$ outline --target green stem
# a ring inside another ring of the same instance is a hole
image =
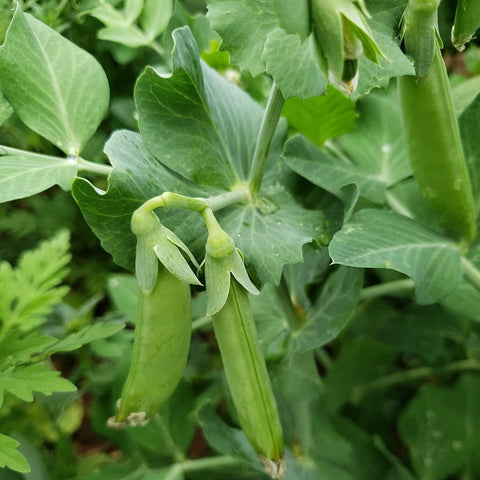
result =
[[[284,102],[284,98],[281,92],[274,83],[271,90],[260,128],[252,161],[249,179],[249,186],[252,195],[255,195],[260,189],[267,161],[269,149],[277,126],[279,121]]]
[[[65,162],[66,159],[76,163],[79,171],[86,171],[98,174],[109,175],[113,169],[111,166],[86,160],[80,157],[70,156],[66,158],[52,155],[48,155],[24,150],[19,149],[3,145],[0,145],[0,156],[4,156],[8,155],[13,156],[20,156],[38,158],[46,158],[61,162]]]
[[[315,356],[326,372],[327,371],[329,370],[333,363],[331,356],[328,353],[324,348],[317,348],[315,351]]]
[[[285,313],[291,330],[294,331],[300,329],[303,324],[302,319],[300,319],[297,313],[293,304],[288,286],[284,277],[282,276],[280,284],[275,288],[276,295]]]
[[[455,362],[444,367],[438,368],[426,367],[422,367],[394,373],[376,379],[353,389],[351,397],[353,403],[359,403],[367,393],[390,387],[394,385],[411,381],[430,376],[462,371],[467,370],[480,370],[480,362],[475,359],[467,359]]]
[[[107,176],[112,172],[113,168],[111,166],[94,162],[89,161],[79,157],[77,163],[79,171],[86,171]]]
[[[237,467],[244,464],[243,462],[235,458],[227,456],[218,456],[214,457],[209,457],[192,460],[187,460],[177,465],[181,468],[183,473],[199,472],[206,470],[218,470],[222,468],[229,467]]]
[[[148,44],[149,47],[151,48],[162,57],[164,56],[164,49],[160,46],[162,45],[158,44],[155,40],[151,40]]]
[[[192,321],[192,331],[195,331],[204,327],[212,324],[212,317],[210,316],[205,316],[196,319]]]
[[[361,292],[360,299],[363,300],[371,300],[383,296],[390,295],[394,296],[401,295],[406,292],[410,292],[415,286],[415,285],[412,279],[401,279],[403,280],[398,280],[384,283],[364,288]]]
[[[480,292],[480,272],[469,260],[462,256],[461,262],[462,262],[463,271],[465,279],[476,289]]]

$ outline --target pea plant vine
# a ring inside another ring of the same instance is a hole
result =
[[[0,466],[22,474],[38,464],[10,420],[20,402],[31,402],[37,394],[71,395],[79,385],[96,399],[84,412],[96,435],[122,452],[122,459],[106,453],[93,467],[68,467],[68,478],[131,479],[248,478],[290,480],[387,478],[393,480],[473,479],[479,477],[480,407],[480,248],[477,232],[480,186],[480,76],[447,76],[440,25],[448,24],[450,48],[479,54],[474,39],[480,20],[476,0],[459,0],[455,10],[438,0],[208,0],[194,16],[180,0],[93,0],[80,7],[83,26],[92,25],[109,67],[15,3],[0,54],[0,133],[14,118],[40,138],[44,151],[5,141],[0,147],[0,202],[15,202],[58,186],[72,195],[86,223],[119,268],[131,273],[112,274],[109,295],[112,309],[121,313],[124,321],[98,320],[60,339],[46,336],[43,329],[68,292],[60,286],[68,259],[68,236],[64,231],[24,258],[14,270],[7,262],[0,263],[0,286],[16,280],[31,296],[6,289],[0,304],[0,435]],[[86,347],[98,361],[69,378],[59,377],[50,358]],[[138,71],[131,97],[120,106],[108,84],[128,64]],[[92,140],[106,130],[105,163],[89,157]],[[127,108],[130,118],[108,132],[113,105]],[[112,379],[99,381],[102,365],[112,365]],[[50,478],[67,478],[53,468]]]

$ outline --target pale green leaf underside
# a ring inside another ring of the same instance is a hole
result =
[[[0,156],[0,202],[5,202],[30,196],[43,191],[54,185],[59,185],[65,190],[70,190],[71,185],[77,173],[77,167],[75,161],[68,159],[57,159],[50,157],[34,156]]]
[[[15,471],[25,473],[30,472],[30,468],[28,463],[26,459],[18,450],[19,442],[12,438],[7,436],[0,433],[0,467],[2,468],[7,467]]]
[[[65,153],[78,154],[86,142],[94,133],[107,110],[109,98],[109,90],[107,78],[99,63],[90,55],[30,15],[24,14],[18,5],[7,33],[5,42],[0,49],[0,79],[2,91],[18,115],[26,125],[53,143]]]
[[[411,277],[415,281],[417,301],[421,304],[435,303],[443,298],[454,289],[461,279],[462,273],[459,248],[447,240],[435,234],[408,218],[386,211],[365,209],[354,215],[333,238],[329,247],[330,256],[335,263],[358,267],[394,269]]]

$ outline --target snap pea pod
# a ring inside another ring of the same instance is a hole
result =
[[[258,345],[256,326],[253,319],[247,291],[232,277],[231,285],[227,300],[222,309],[213,316],[213,325],[223,362],[227,380],[237,412],[240,425],[245,434],[254,448],[261,456],[262,463],[273,478],[281,478],[284,472],[283,453],[283,436],[277,408],[265,362]]]
[[[476,31],[480,28],[480,2],[477,0],[458,0],[457,3],[454,25],[451,32],[451,39],[453,44],[459,51],[463,51],[465,49],[465,45],[472,40],[475,36]]]
[[[438,214],[443,225],[469,242],[475,237],[476,231],[474,198],[462,147],[458,124],[453,107],[447,71],[442,58],[439,42],[434,32],[434,48],[432,61],[423,76],[405,76],[398,79],[401,108],[409,155],[414,175],[424,196]],[[423,40],[417,34],[423,30],[414,17],[416,11],[422,12],[420,8],[409,10],[409,20],[415,27],[413,31],[418,50],[424,51],[418,43]],[[404,31],[405,46],[412,43],[409,39],[410,31],[408,24]],[[432,32],[424,29],[426,42],[432,41]],[[411,0],[408,7],[419,4],[432,2],[417,0]]]
[[[187,360],[191,334],[191,294],[189,284],[172,275],[165,267],[160,266],[156,282],[151,293],[141,292],[130,370],[122,392],[117,416],[109,421],[111,427],[143,425],[154,415],[155,415],[172,394],[181,379]]]

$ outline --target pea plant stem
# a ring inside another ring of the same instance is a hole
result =
[[[39,158],[45,158],[60,162],[65,162],[66,160],[70,160],[76,163],[79,171],[84,171],[108,176],[113,169],[111,166],[94,162],[92,162],[76,156],[66,158],[52,155],[48,155],[14,148],[8,146],[0,145],[0,156],[19,156]]]
[[[226,456],[217,456],[215,457],[208,457],[199,459],[191,460],[186,460],[178,464],[183,473],[187,473],[198,472],[206,470],[223,468],[228,467],[237,467],[243,464],[241,461],[232,457]]]
[[[275,131],[279,121],[285,98],[274,82],[271,89],[270,94],[264,114],[258,135],[249,176],[249,185],[251,194],[254,195],[260,190],[267,161],[270,147]]]
[[[462,257],[461,261],[464,275],[465,279],[474,287],[480,292],[480,272],[466,257]]]
[[[359,403],[367,393],[368,393],[411,381],[430,376],[458,372],[469,370],[480,370],[480,362],[475,359],[466,359],[451,363],[443,367],[438,368],[426,367],[422,367],[394,373],[378,378],[355,388],[352,392],[351,398],[354,403]]]
[[[400,295],[406,292],[409,292],[414,289],[415,285],[412,279],[401,279],[403,280],[398,280],[384,283],[364,288],[362,291],[360,296],[361,300],[371,300],[382,296],[389,295],[394,295],[392,296]]]

